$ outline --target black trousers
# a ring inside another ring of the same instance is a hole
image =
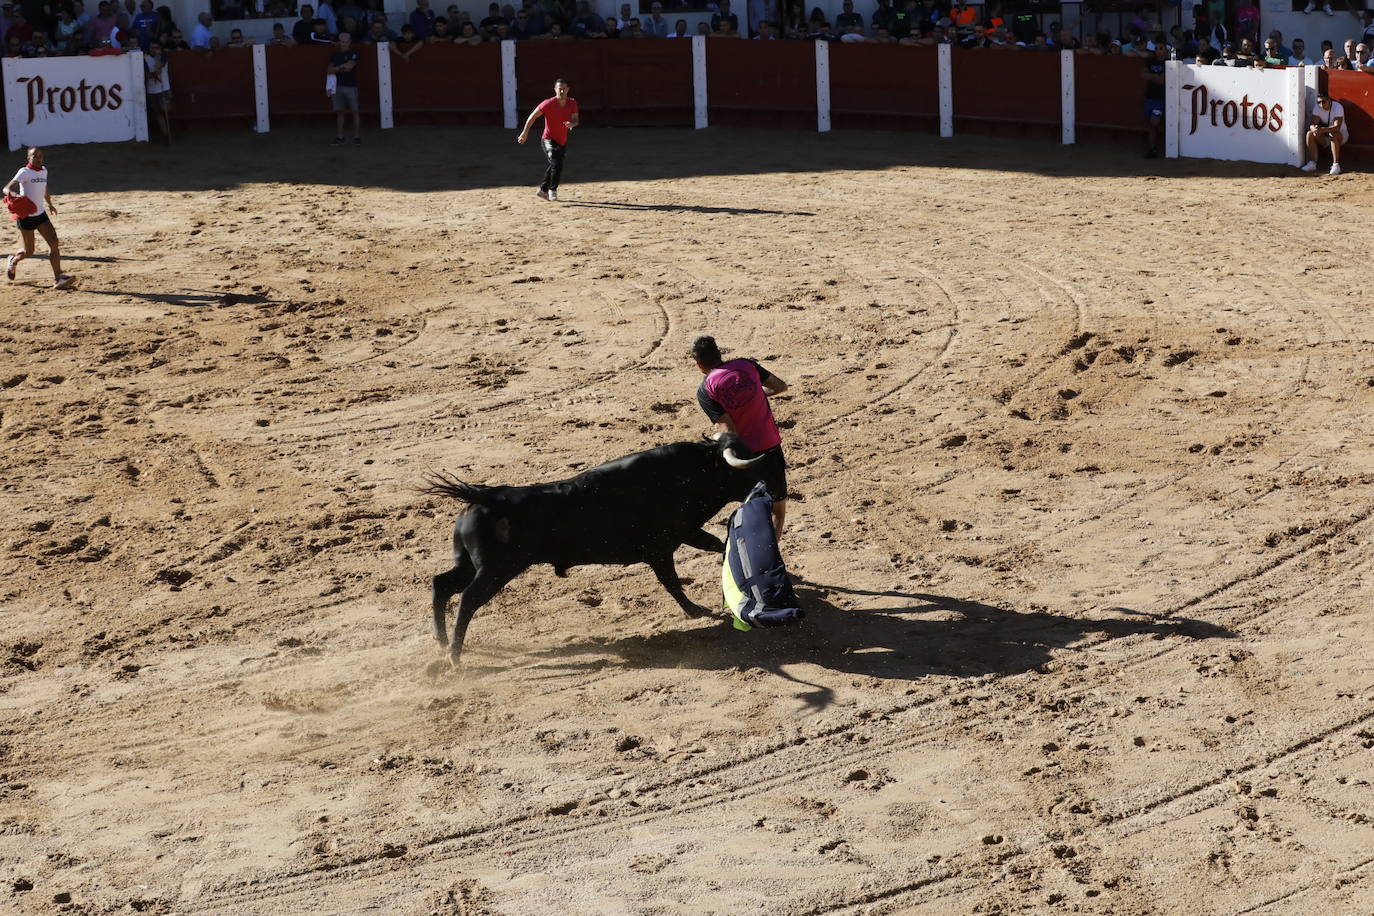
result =
[[[566,147],[550,139],[542,139],[542,145],[548,164],[544,179],[540,186],[541,191],[557,190],[560,181]]]

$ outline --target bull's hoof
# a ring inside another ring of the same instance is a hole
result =
[[[461,669],[461,650],[454,650],[449,652],[448,657],[449,663],[452,669],[456,671]]]
[[[447,633],[441,628],[436,628],[434,634],[436,640],[441,648],[447,648],[449,644]]]

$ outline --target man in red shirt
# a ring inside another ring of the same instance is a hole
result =
[[[786,467],[779,434],[767,397],[787,391],[787,384],[750,358],[724,361],[714,337],[700,336],[693,342],[692,355],[704,378],[697,392],[698,403],[711,421],[724,432],[734,432],[748,450],[765,457],[757,466],[773,500],[773,523],[776,536],[781,537],[784,528],[787,496]]]
[[[536,195],[542,199],[556,201],[568,137],[570,129],[579,126],[579,111],[577,102],[569,96],[569,82],[561,77],[554,84],[555,95],[541,102],[530,115],[517,139],[517,143],[524,144],[536,120],[541,116],[546,120],[542,136],[542,145],[548,164],[545,176]]]

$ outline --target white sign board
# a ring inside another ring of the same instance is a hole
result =
[[[1170,135],[1167,146],[1170,157],[1208,158],[1299,165],[1303,162],[1303,142],[1305,134],[1304,67],[1279,70],[1206,66],[1169,62],[1166,84],[1168,90],[1166,118]]]
[[[120,55],[25,59],[5,57],[2,69],[9,148],[72,143],[148,140],[143,54],[136,51]]]

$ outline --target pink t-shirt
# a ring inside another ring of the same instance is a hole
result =
[[[540,103],[537,109],[544,114],[544,127],[542,138],[550,139],[562,146],[567,144],[568,140],[569,127],[565,122],[571,121],[573,115],[578,114],[578,106],[576,101],[569,96],[566,106],[560,106],[557,96],[551,97]]]
[[[781,445],[781,440],[767,397],[761,383],[760,366],[750,359],[736,359],[724,363],[707,374],[702,384],[702,392],[730,417],[743,444],[755,453]],[[708,403],[703,401],[709,417],[713,413]]]

